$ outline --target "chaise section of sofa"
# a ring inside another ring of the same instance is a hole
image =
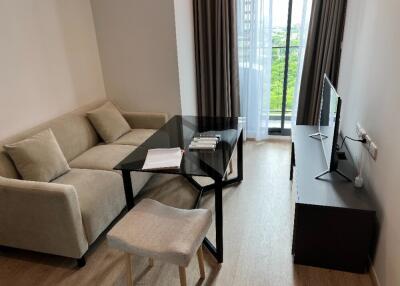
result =
[[[83,224],[87,242],[89,244],[93,243],[96,239],[104,230],[120,213],[126,204],[122,181],[120,175],[114,172],[99,170],[75,169],[71,169],[71,171],[56,179],[52,183],[64,185],[70,185],[74,187],[80,207],[81,215],[81,220]]]
[[[85,254],[88,248],[121,212],[126,204],[122,178],[121,174],[112,168],[141,144],[166,122],[167,116],[163,113],[122,112],[124,117],[133,129],[110,144],[105,144],[100,138],[86,116],[87,112],[104,104],[104,102],[96,102],[71,113],[60,117],[21,133],[0,143],[0,245],[59,255],[79,259]],[[35,134],[47,128],[51,128],[71,168],[70,171],[48,183],[22,180],[10,158],[2,147],[6,144],[19,141]],[[135,195],[146,183],[150,178],[150,173],[132,173],[132,182]]]
[[[101,144],[91,148],[73,160],[69,163],[71,168],[81,169],[102,170],[116,172],[121,173],[118,171],[113,170],[114,166],[115,166],[129,154],[136,149],[136,146],[128,145],[116,145],[112,144],[102,145]],[[152,175],[151,173],[140,173],[136,172],[131,174],[131,179],[133,187],[134,196],[139,192],[148,181]]]
[[[81,211],[81,207],[75,187],[71,185],[65,185],[61,184],[36,182],[0,177],[0,243],[1,245],[59,255],[74,258],[79,258],[85,253],[88,248],[88,243],[82,221]]]

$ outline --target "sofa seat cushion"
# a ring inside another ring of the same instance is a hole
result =
[[[91,148],[70,162],[69,164],[71,168],[91,169],[104,170],[112,171],[115,166],[129,154],[137,148],[135,146],[123,145],[107,145],[98,145]]]
[[[126,145],[130,145],[139,146],[147,140],[150,136],[154,134],[157,130],[153,129],[132,129],[131,131],[122,136],[113,143],[113,144]]]
[[[126,204],[123,183],[120,175],[115,172],[99,170],[76,169],[72,169],[52,182],[55,183],[70,185],[75,187],[77,194],[81,211],[82,219],[88,243],[92,243],[120,213]]]
[[[69,163],[71,168],[88,169],[102,170],[113,171],[113,168],[136,148],[135,146],[127,145],[115,145],[110,144],[106,145],[98,145],[93,147],[76,158]],[[133,188],[133,192],[135,196],[148,181],[152,175],[152,173],[144,172],[131,172],[131,176]],[[122,177],[120,179],[122,182]]]

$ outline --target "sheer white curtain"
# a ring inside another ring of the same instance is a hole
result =
[[[305,49],[307,41],[308,31],[310,19],[311,8],[312,0],[303,0],[297,3],[301,5],[301,14],[300,37],[300,42],[298,51],[299,63],[297,69],[296,82],[294,91],[292,107],[291,126],[296,126],[297,111],[298,99],[301,80],[304,58]]]
[[[254,138],[257,140],[265,139],[268,135],[268,117],[270,101],[271,79],[272,47],[272,0],[237,0],[238,42],[239,40],[239,74],[240,86],[241,116],[246,117],[246,128],[247,138]]]

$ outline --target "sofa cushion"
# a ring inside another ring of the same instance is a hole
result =
[[[88,150],[70,162],[71,169],[72,168],[91,169],[106,170],[110,171],[122,160],[129,154],[137,148],[135,146],[125,145],[110,145],[102,144],[93,147]]]
[[[130,145],[139,146],[144,142],[152,135],[158,130],[152,129],[132,129],[132,130],[115,141],[114,140],[113,144],[126,145]]]
[[[90,148],[98,144],[99,138],[94,128],[88,119],[86,113],[104,103],[103,99],[101,102],[97,101],[49,121],[14,135],[8,138],[4,139],[0,142],[0,176],[11,178],[21,178],[20,174],[17,171],[10,157],[2,146],[19,141],[20,141],[49,128],[52,130],[63,153],[68,162],[70,161]]]
[[[24,180],[48,182],[65,173],[70,170],[70,168],[51,129],[47,129],[31,137],[15,143],[6,145],[4,147],[12,159],[18,171]]]
[[[55,120],[50,124],[50,128],[51,128],[68,162],[69,161],[75,158],[90,148],[97,145],[100,141],[100,139],[95,130],[89,121],[85,114],[69,114]]]
[[[108,171],[79,169],[71,169],[69,172],[58,178],[53,181],[55,183],[70,185],[74,186],[76,190],[80,206],[82,218],[86,236],[89,244],[93,242],[106,228],[120,213],[126,204],[124,191],[121,176],[117,173]]]
[[[131,128],[128,123],[116,107],[112,103],[108,102],[101,107],[87,113],[89,119],[102,139],[107,143],[111,143],[113,142],[124,134],[130,131]]]
[[[69,163],[71,168],[91,169],[105,170],[112,171],[114,167],[136,148],[135,146],[127,145],[110,145],[98,145],[90,149],[82,154]],[[135,196],[147,182],[152,175],[152,173],[144,172],[132,172],[131,176],[133,187],[133,192]]]

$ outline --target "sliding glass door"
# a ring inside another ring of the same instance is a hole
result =
[[[260,140],[270,134],[289,135],[297,104],[297,96],[299,88],[310,13],[312,0],[238,0],[238,10],[239,70],[241,99],[241,115],[247,118],[247,125],[250,132],[249,136]]]
[[[285,1],[275,0],[273,5],[272,24],[272,69],[271,88],[269,118],[269,134],[276,134],[289,135],[296,108],[298,91],[299,91],[300,80],[308,29],[309,15],[311,8],[311,0],[289,0]]]

